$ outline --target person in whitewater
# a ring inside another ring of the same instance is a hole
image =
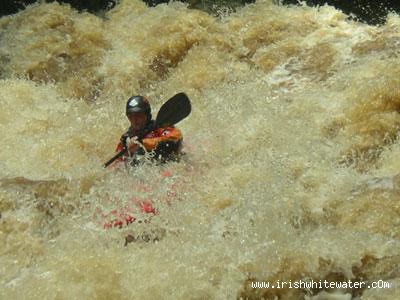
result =
[[[181,92],[175,95],[165,102],[160,108],[155,120],[152,119],[151,108],[148,99],[143,96],[133,96],[128,99],[126,106],[126,115],[131,124],[127,132],[122,135],[120,140],[116,149],[117,154],[104,164],[105,169],[116,161],[124,161],[126,166],[130,163],[134,165],[139,163],[150,153],[151,158],[158,161],[164,162],[168,160],[178,160],[182,154],[181,150],[182,144],[182,135],[179,129],[173,126],[189,115],[191,111],[191,104],[188,97],[185,93]],[[100,218],[104,229],[117,228],[121,228],[135,222],[136,217],[131,214],[133,208],[128,205],[121,208],[112,210],[109,212],[101,212]],[[139,207],[142,214],[151,214],[151,217],[159,213],[154,207],[151,199],[141,199],[135,196],[130,201],[131,204]],[[136,240],[134,236],[127,236],[125,245]],[[160,173],[164,177],[168,177],[172,174],[169,171]],[[171,186],[171,190],[175,190],[175,183]]]
[[[182,135],[180,130],[173,126],[156,128],[155,122],[152,118],[151,107],[147,97],[137,95],[129,98],[126,105],[126,115],[131,124],[127,132],[122,135],[115,151],[119,152],[126,148],[127,152],[119,158],[119,161],[129,162],[133,165],[140,163],[144,158],[146,153],[149,153],[152,159],[161,162],[165,162],[169,160],[178,161],[181,153],[182,143]]]

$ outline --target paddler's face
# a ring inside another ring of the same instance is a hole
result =
[[[136,130],[140,130],[141,129],[145,126],[147,121],[147,117],[145,113],[141,113],[131,113],[127,115],[128,118],[131,124],[131,127]]]

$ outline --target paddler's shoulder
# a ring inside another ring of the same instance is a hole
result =
[[[181,131],[177,128],[174,126],[167,126],[169,127],[165,127],[157,128],[152,131],[145,136],[145,138],[165,137],[182,137]]]

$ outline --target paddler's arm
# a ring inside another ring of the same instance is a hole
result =
[[[126,141],[127,148],[129,153],[131,154],[135,153],[139,145],[138,146],[137,138],[135,137],[130,138],[128,137]]]
[[[136,150],[138,146],[137,142],[135,137],[129,137],[129,131],[121,136],[120,142],[118,144],[115,151],[118,152],[122,151],[123,149],[127,148],[129,153],[134,153]]]
[[[160,142],[166,142],[168,141],[177,142],[182,139],[182,135],[180,130],[178,128],[172,127],[169,127],[165,128],[160,128],[155,130],[153,134],[148,137],[143,138],[142,142],[144,146],[147,151],[151,151],[155,149]]]

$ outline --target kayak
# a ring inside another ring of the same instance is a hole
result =
[[[102,208],[98,207],[93,215],[93,219],[96,224],[106,230],[115,229],[123,229],[135,223],[147,223],[151,222],[151,219],[159,214],[159,210],[155,206],[154,202],[152,199],[152,187],[144,183],[140,184],[136,183],[132,191],[132,196],[125,199],[121,197],[116,197],[108,196],[105,201],[106,205]],[[178,193],[179,182],[170,180],[173,176],[173,172],[171,168],[164,169],[160,170],[160,174],[159,180],[165,181],[154,183],[159,185],[162,184],[165,188],[166,192],[157,198],[157,202],[161,201],[169,206],[176,197]],[[122,167],[122,163],[116,163],[113,168]],[[105,209],[104,207],[110,207],[109,209]]]

